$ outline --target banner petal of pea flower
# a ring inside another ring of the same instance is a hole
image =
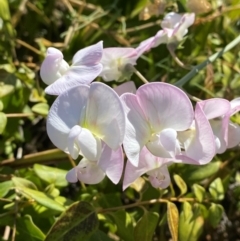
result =
[[[123,143],[125,152],[129,160],[134,166],[138,166],[140,152],[145,145],[153,155],[163,158],[173,158],[181,152],[179,142],[177,139],[177,132],[187,130],[192,124],[194,117],[193,107],[187,95],[180,89],[169,84],[163,83],[150,83],[142,86],[137,90],[136,95],[128,93],[122,95],[121,98],[126,116],[127,121],[125,138]]]
[[[102,142],[106,143],[111,149],[116,150],[119,148],[123,141],[125,130],[125,118],[122,105],[117,93],[105,84],[97,82],[90,85],[80,85],[66,91],[57,97],[50,110],[47,120],[47,132],[49,137],[55,146],[71,155],[75,160],[80,153],[87,159],[93,161],[98,161],[100,157],[102,149]],[[108,103],[107,109],[106,107],[106,103]]]
[[[103,45],[102,40],[96,44],[92,45],[80,50],[74,55],[71,66],[70,67],[63,58],[63,54],[58,50],[54,48],[48,48],[46,57],[43,62],[41,66],[40,73],[42,79],[48,86],[45,90],[46,94],[58,95],[70,88],[77,86],[80,84],[89,84],[99,75],[102,70],[102,66],[100,63],[102,56]]]

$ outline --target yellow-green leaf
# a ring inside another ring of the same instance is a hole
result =
[[[224,189],[221,178],[216,178],[210,185],[209,187],[209,191],[211,195],[214,199],[215,200],[223,200],[224,198]]]
[[[173,176],[176,183],[181,192],[180,196],[181,195],[184,195],[187,191],[187,186],[183,179],[178,175],[177,174],[173,174],[175,175]]]
[[[203,187],[197,184],[195,184],[192,186],[193,190],[193,191],[198,201],[201,202],[203,201],[205,194],[206,191],[205,190]]]
[[[172,237],[173,241],[178,241],[178,229],[179,217],[179,213],[177,208],[175,204],[171,202],[168,202],[167,205],[167,216],[168,224]]]

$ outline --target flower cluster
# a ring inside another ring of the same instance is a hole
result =
[[[194,14],[184,14],[168,13],[162,22],[162,29],[154,36],[142,42],[135,48],[103,48],[102,41],[79,51],[74,55],[71,67],[63,58],[63,54],[55,48],[48,48],[46,57],[42,64],[40,72],[43,81],[50,86],[45,89],[46,94],[58,95],[51,108],[47,120],[47,132],[54,145],[70,155],[75,160],[79,155],[83,157],[78,165],[69,171],[66,178],[70,182],[75,182],[79,180],[87,184],[95,184],[101,182],[106,175],[113,183],[117,184],[121,178],[124,168],[124,157],[122,146],[123,145],[127,160],[124,173],[123,184],[124,190],[139,177],[146,173],[153,187],[166,188],[170,183],[170,178],[168,170],[168,166],[174,163],[183,163],[195,165],[208,164],[217,153],[223,153],[226,149],[237,146],[240,142],[240,127],[230,121],[230,117],[240,110],[240,98],[230,102],[224,99],[217,98],[196,102],[195,109],[184,91],[170,84],[158,82],[148,83],[137,89],[131,80],[113,89],[100,82],[93,82],[98,75],[105,81],[129,79],[134,69],[137,59],[145,52],[163,43],[175,48],[187,33],[188,27],[194,23]]]

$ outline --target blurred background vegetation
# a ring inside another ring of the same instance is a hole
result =
[[[196,21],[190,28],[187,36],[176,51],[177,55],[185,65],[197,65],[216,52],[222,49],[240,34],[240,0],[181,0],[177,1],[157,0],[93,0],[89,1],[71,0],[0,0],[0,240],[39,241],[75,240],[98,241],[121,240],[125,241],[172,240],[188,241],[209,240],[240,241],[240,151],[239,147],[217,156],[210,164],[200,167],[176,164],[170,167],[172,185],[165,190],[154,189],[143,176],[123,193],[121,184],[115,186],[106,179],[98,185],[86,186],[80,183],[68,184],[65,180],[66,172],[76,164],[64,153],[56,149],[48,138],[45,127],[47,112],[55,98],[44,94],[45,84],[40,80],[39,69],[47,48],[53,46],[63,51],[66,61],[70,62],[75,52],[82,48],[103,40],[104,47],[129,46],[136,46],[145,39],[155,35],[160,28],[161,20],[167,12],[196,12]],[[230,100],[240,96],[240,44],[197,73],[184,87],[189,94],[201,99],[220,97]],[[189,72],[176,64],[165,45],[161,45],[140,58],[136,67],[149,81],[162,81],[174,84]],[[134,75],[132,78],[138,87],[143,83]],[[233,121],[240,124],[240,115],[235,115]],[[73,203],[57,221],[58,216]],[[111,86],[116,86],[117,82],[107,82]]]

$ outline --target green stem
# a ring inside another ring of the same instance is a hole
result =
[[[120,209],[126,209],[140,206],[144,205],[148,205],[158,203],[166,203],[170,201],[173,202],[197,202],[197,199],[193,198],[181,198],[171,197],[173,198],[168,198],[164,199],[164,198],[155,199],[144,201],[142,201],[134,203],[111,208],[101,209],[98,210],[98,213],[105,213],[119,210]],[[204,200],[203,202],[208,202],[208,200]]]
[[[237,45],[240,41],[240,35],[236,38],[226,46],[220,51],[216,53],[211,56],[206,60],[198,65],[194,67],[193,68],[190,72],[181,79],[175,83],[176,86],[181,87],[185,84],[192,78],[201,70],[207,66],[208,64],[212,63],[218,58],[222,56],[222,55],[230,50]]]

